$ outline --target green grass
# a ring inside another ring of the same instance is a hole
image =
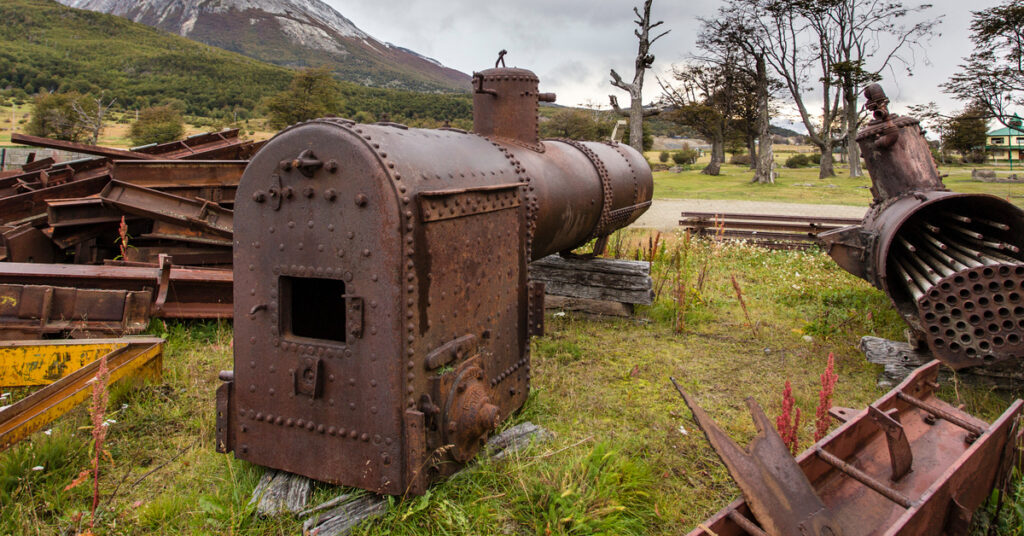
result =
[[[666,378],[673,375],[739,441],[755,433],[742,399],[752,395],[771,416],[779,411],[782,385],[789,379],[804,415],[812,415],[817,402],[818,378],[831,351],[839,373],[835,405],[861,408],[884,392],[874,384],[880,367],[867,363],[854,346],[863,334],[900,339],[903,326],[883,294],[841,270],[822,252],[773,252],[742,244],[721,245],[666,236],[655,249],[654,276],[659,299],[630,319],[596,319],[573,315],[546,315],[546,335],[532,341],[533,390],[526,404],[507,425],[529,420],[554,432],[552,442],[532,446],[510,460],[479,462],[454,478],[431,487],[427,496],[392,502],[383,518],[356,529],[358,535],[555,534],[682,535],[739,495],[731,479]],[[213,395],[219,370],[231,368],[231,329],[228,323],[153,323],[150,332],[167,337],[161,384],[113,389],[110,406],[113,414],[101,487],[103,507],[96,534],[296,534],[302,520],[257,518],[247,503],[262,470],[214,451]],[[55,422],[50,436],[39,433],[0,457],[0,534],[58,534],[84,530],[88,515],[75,522],[77,514],[88,510],[90,496],[84,486],[65,492],[62,488],[88,464],[88,420],[82,407]],[[942,395],[984,418],[993,419],[1009,401],[987,390],[963,385]],[[1018,480],[1015,497],[1003,505],[1000,535],[1020,535],[1022,491]],[[648,236],[632,230],[614,242],[625,257],[649,246]],[[751,333],[729,278],[736,275],[758,334]],[[327,500],[339,492],[333,486],[316,486],[313,502]],[[800,428],[800,443],[804,448],[812,441],[813,425],[809,418]],[[673,296],[681,285],[689,290],[685,308]],[[685,319],[682,330],[675,329],[678,315]]]
[[[747,167],[728,164],[721,167],[722,174],[714,178],[700,173],[701,163],[691,169],[678,173],[659,171],[654,173],[655,199],[681,199],[741,200],[867,206],[871,203],[870,180],[866,175],[861,178],[850,178],[846,166],[836,166],[837,176],[822,180],[818,179],[818,167],[791,169],[780,166],[777,169],[779,176],[775,184],[753,184],[749,182],[753,174]],[[1006,198],[1017,206],[1024,206],[1024,183],[987,183],[971,180],[970,176],[972,167],[961,166],[941,167],[939,173],[950,175],[943,179],[947,187],[953,191],[967,193],[987,193]],[[778,153],[777,160],[783,161],[787,155]],[[984,169],[997,169],[991,166],[978,166]],[[1009,171],[1004,165],[1000,170]]]

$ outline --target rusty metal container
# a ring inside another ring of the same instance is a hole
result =
[[[819,240],[840,266],[886,292],[910,328],[912,341],[929,348],[933,355],[954,369],[1024,358],[1024,217],[1024,211],[1001,198],[991,195],[948,192],[941,181],[917,119],[887,113],[888,98],[876,83],[864,91],[875,117],[857,136],[872,182],[873,203],[861,224],[818,234]]]
[[[490,432],[525,402],[530,387],[529,336],[542,326],[542,289],[528,288],[526,264],[532,259],[577,247],[633,222],[650,204],[653,177],[644,157],[629,147],[612,143],[536,140],[536,118],[539,95],[536,76],[526,70],[498,68],[474,75],[476,134],[454,129],[426,130],[390,123],[364,125],[341,119],[320,119],[289,127],[267,143],[246,168],[236,198],[234,221],[235,371],[223,373],[217,400],[217,447],[248,461],[325,481],[390,494],[423,494],[428,483],[455,472],[475,454]]]

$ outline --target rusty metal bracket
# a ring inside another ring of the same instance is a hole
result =
[[[293,371],[293,379],[294,393],[304,395],[313,398],[319,398],[322,392],[323,374],[323,364],[322,359],[315,357],[307,356],[299,358],[299,363]]]
[[[868,406],[868,415],[882,430],[886,435],[887,443],[891,465],[891,480],[897,481],[911,471],[913,463],[913,455],[904,429],[900,422],[898,412],[894,408],[888,412],[884,412],[873,406]]]
[[[446,343],[428,353],[424,364],[429,371],[447,365],[455,360],[464,358],[475,353],[477,348],[477,339],[475,335],[471,334],[467,334]]]

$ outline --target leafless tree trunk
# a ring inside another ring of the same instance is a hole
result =
[[[105,104],[102,94],[97,98],[95,98],[95,109],[86,110],[79,101],[73,101],[72,106],[78,117],[80,122],[91,135],[89,143],[96,145],[100,134],[103,128],[104,117],[111,106],[116,102],[116,97]],[[91,101],[89,107],[91,108]]]
[[[758,123],[759,131],[759,144],[757,157],[751,151],[751,159],[757,161],[755,168],[755,174],[751,182],[769,184],[774,184],[775,170],[775,163],[773,149],[773,141],[770,131],[769,96],[767,70],[764,53],[755,55],[755,62],[759,119]]]
[[[633,31],[639,41],[638,53],[636,57],[634,78],[632,83],[626,83],[614,69],[610,72],[612,79],[611,84],[629,93],[631,100],[629,113],[630,127],[630,146],[643,153],[643,119],[645,115],[642,102],[642,93],[645,71],[653,64],[654,56],[649,53],[651,45],[658,39],[670,32],[667,30],[650,39],[650,30],[662,24],[665,21],[651,22],[650,13],[653,0],[645,0],[642,15],[636,6],[633,10],[638,19],[634,21],[640,28]],[[610,96],[611,103],[616,110],[620,111],[614,96]]]

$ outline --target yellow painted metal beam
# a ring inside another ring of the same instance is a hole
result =
[[[0,411],[0,450],[4,450],[34,432],[41,429],[91,396],[92,387],[99,365],[98,359]],[[108,386],[125,378],[137,378],[158,381],[161,376],[163,339],[147,337],[128,337],[120,339],[110,339],[116,348],[106,355],[109,374]]]
[[[116,349],[126,346],[126,342],[118,342],[106,341],[24,341],[0,343],[0,387],[19,387],[48,385],[94,361]]]

